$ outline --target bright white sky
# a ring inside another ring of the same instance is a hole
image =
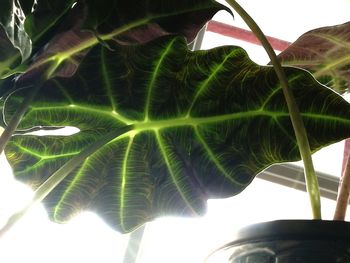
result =
[[[255,180],[243,193],[235,197],[222,200],[210,200],[208,214],[204,218],[196,219],[162,218],[148,225],[142,249],[138,263],[155,263],[168,262],[196,263],[202,262],[206,255],[216,248],[231,240],[235,232],[238,228],[251,223],[284,218],[310,218],[310,212],[306,194],[295,190],[260,180]],[[128,236],[113,231],[95,215],[87,213],[78,217],[66,225],[51,224],[47,219],[45,211],[40,206],[35,209],[4,238],[0,240],[0,262],[12,263],[29,262],[43,263],[76,262],[93,263],[97,262],[110,263],[121,262]],[[292,41],[304,32],[317,27],[346,22],[349,18],[350,0],[334,0],[330,1],[310,0],[296,0],[292,1],[274,0],[257,1],[253,0],[239,1],[256,20],[266,34],[283,40]],[[31,191],[24,186],[14,181],[9,167],[1,164],[0,189],[0,225],[5,222],[6,217],[19,208],[31,195]],[[245,47],[253,60],[264,65],[268,60],[263,50],[258,46],[238,41],[212,33],[206,33],[203,46],[205,49],[219,45],[240,45]],[[331,174],[339,174],[342,155],[342,143],[332,147],[331,153],[322,153],[320,159],[321,165],[327,163],[325,167],[316,165],[319,169]],[[237,14],[234,21],[223,11],[214,19],[241,27],[247,28]],[[323,213],[325,219],[331,219],[334,207],[334,202],[329,200],[323,200]]]

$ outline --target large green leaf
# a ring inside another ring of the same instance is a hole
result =
[[[312,30],[306,33],[278,56],[284,65],[289,65],[304,68],[311,71],[318,80],[337,91],[342,92],[349,91],[350,87],[350,21],[341,25],[325,27]]]
[[[30,108],[21,125],[22,130],[34,125],[53,126],[71,126],[79,128],[80,132],[70,136],[37,136],[33,135],[15,136],[6,149],[6,155],[12,166],[17,179],[24,181],[35,189],[57,169],[89,145],[111,131],[130,125],[130,130],[99,149],[45,198],[45,204],[54,220],[60,222],[66,221],[80,211],[85,209],[95,211],[119,231],[126,232],[158,216],[173,214],[180,215],[199,215],[205,212],[207,199],[232,196],[242,191],[259,172],[273,163],[298,160],[299,154],[281,88],[272,67],[264,67],[254,64],[243,50],[237,47],[221,47],[213,50],[189,52],[184,38],[167,36],[145,45],[121,46],[111,43],[112,51],[100,45],[92,49],[83,61],[74,77],[48,81]],[[350,106],[340,96],[320,84],[306,71],[286,67],[286,72],[303,116],[313,152],[323,146],[350,136]],[[31,89],[22,89],[7,99],[4,114],[9,117],[16,108],[18,101]]]

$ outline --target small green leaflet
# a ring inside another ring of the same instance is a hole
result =
[[[93,48],[85,58],[72,78],[57,78],[47,82],[25,116],[20,128],[27,129],[34,125],[51,126],[71,126],[79,128],[80,132],[70,136],[46,136],[24,135],[14,136],[5,152],[14,170],[16,178],[36,188],[55,171],[83,149],[109,132],[130,125],[130,130],[105,145],[88,158],[56,188],[49,194],[44,203],[54,221],[63,223],[83,209],[96,212],[118,231],[127,232],[156,217],[168,215],[186,215],[193,216],[205,213],[207,199],[212,198],[223,198],[238,194],[249,184],[257,173],[274,163],[298,160],[299,155],[281,88],[272,67],[261,67],[252,62],[241,48],[228,46],[206,51],[191,52],[187,48],[186,41],[181,37],[167,36],[144,45],[122,46],[111,43],[111,51],[100,45]],[[303,116],[313,151],[332,143],[350,136],[350,106],[340,96],[318,83],[307,71],[286,67],[287,75]],[[9,118],[28,89],[21,89],[8,98],[4,106],[4,115]]]

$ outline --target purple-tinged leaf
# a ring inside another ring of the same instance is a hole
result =
[[[344,24],[320,28],[307,32],[298,39],[289,47],[279,55],[279,57],[283,65],[287,65],[299,67],[309,70],[320,82],[339,92],[349,91],[350,87],[350,21]]]

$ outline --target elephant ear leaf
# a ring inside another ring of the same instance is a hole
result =
[[[79,132],[72,135],[63,136],[40,136],[19,131],[12,139],[5,150],[6,155],[13,168],[16,178],[27,183],[35,189],[45,181],[57,169],[92,143],[98,141],[111,131],[128,128],[124,133],[98,149],[52,191],[43,202],[55,222],[65,222],[82,210],[94,211],[121,232],[129,232],[144,223],[160,216],[171,215],[197,216],[205,212],[207,199],[228,197],[239,193],[251,182],[256,174],[272,164],[300,159],[298,149],[280,85],[272,67],[259,66],[252,62],[241,48],[228,46],[205,51],[189,51],[184,37],[166,36],[146,44],[127,46],[110,43],[112,50],[98,44],[89,52],[72,78],[58,78],[47,81],[29,109],[21,124],[21,130],[29,129],[34,125],[40,125],[48,128],[70,126],[78,128]],[[305,122],[312,150],[316,151],[324,146],[343,139],[350,135],[350,108],[348,103],[331,90],[318,83],[307,71],[286,67],[286,73]],[[13,114],[21,97],[25,96],[29,89],[21,89],[7,98],[3,113],[8,119]]]
[[[297,66],[311,71],[318,80],[324,84],[341,93],[348,92],[350,88],[350,22],[344,23],[345,24],[320,28],[307,32],[298,39],[289,47],[279,55],[281,62],[285,65]]]

